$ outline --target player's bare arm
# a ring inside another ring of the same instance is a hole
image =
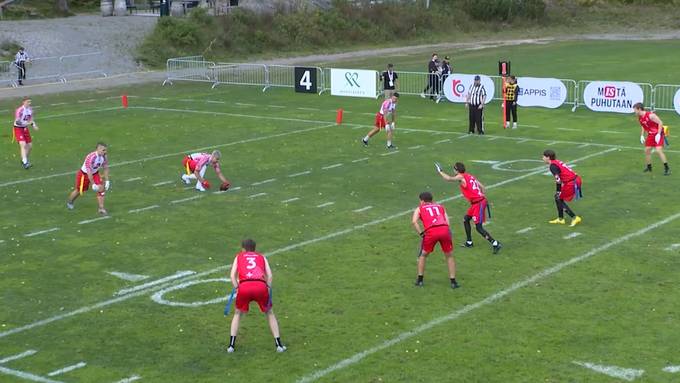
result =
[[[480,180],[477,180],[477,184],[480,190],[483,194],[486,194],[486,190],[484,185],[480,182],[478,181]]]
[[[38,126],[34,120],[33,122],[32,120],[31,125],[34,131],[38,131],[39,130]]]
[[[420,216],[418,207],[416,208],[413,213],[412,218],[412,224],[416,232],[419,236],[422,232],[422,231],[419,220]]]
[[[264,258],[265,267],[266,279],[267,285],[271,287],[272,285],[273,278],[273,274],[270,267],[268,262],[266,258]]]
[[[234,288],[237,288],[238,286],[238,279],[236,275],[237,269],[237,258],[236,256],[233,262],[230,274],[230,279]]]
[[[218,167],[214,169],[219,179],[224,183],[228,182],[228,181],[224,175],[222,173],[219,167]]]

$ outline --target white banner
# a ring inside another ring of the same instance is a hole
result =
[[[680,114],[680,90],[679,88],[674,97],[674,107],[677,113]]]
[[[644,96],[642,88],[637,84],[630,82],[600,81],[595,81],[588,84],[583,91],[583,103],[590,109],[594,111],[626,113],[634,113],[632,108],[635,103],[644,101]]]
[[[377,98],[377,89],[376,85],[377,79],[377,72],[372,70],[340,69],[331,68],[331,95],[338,96],[360,97]]]
[[[563,82],[554,78],[517,77],[517,83],[519,87],[519,92],[517,100],[518,105],[526,107],[535,106],[550,108],[558,108],[566,102],[567,94],[567,89]]]
[[[450,102],[465,103],[468,92],[474,81],[475,75],[453,73],[446,78],[443,86],[444,90],[444,94]],[[495,89],[494,84],[491,78],[484,75],[480,75],[481,84],[485,88],[487,96],[486,97],[485,103],[491,102],[494,96]]]

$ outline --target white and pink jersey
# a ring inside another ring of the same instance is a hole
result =
[[[81,168],[82,173],[86,173],[90,172],[93,174],[97,173],[102,166],[108,165],[108,161],[106,155],[100,155],[95,151],[87,155]]]
[[[16,109],[15,114],[15,120],[14,125],[17,127],[21,127],[25,128],[31,123],[33,119],[33,114],[31,106],[23,106],[23,105]]]
[[[211,154],[207,153],[194,153],[189,155],[190,158],[195,161],[195,169],[199,170],[206,166],[210,163]],[[216,163],[212,165],[215,170],[219,170],[219,163]]]
[[[387,99],[382,103],[379,114],[383,115],[387,115],[386,114],[394,112],[396,108],[396,103],[392,102],[392,100],[391,99]]]

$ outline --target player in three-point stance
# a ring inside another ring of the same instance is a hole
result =
[[[441,205],[433,202],[433,195],[429,192],[422,192],[419,196],[420,200],[420,204],[414,211],[412,217],[412,224],[417,233],[422,237],[421,247],[418,258],[416,286],[422,287],[427,256],[433,251],[436,244],[439,243],[441,248],[445,255],[450,279],[451,286],[453,289],[460,287],[456,280],[456,269],[455,260],[452,254],[453,248],[452,236],[449,224],[449,220],[445,208]],[[420,220],[423,225],[421,230]]]
[[[184,157],[182,162],[185,172],[181,177],[184,183],[188,185],[194,180],[197,180],[195,189],[202,192],[211,187],[210,184],[204,177],[208,165],[210,165],[214,168],[215,172],[222,182],[220,189],[224,190],[228,189],[230,183],[223,175],[220,168],[219,161],[221,158],[221,152],[216,150],[211,153],[196,153],[190,154]]]
[[[471,205],[466,214],[463,221],[466,234],[466,241],[463,247],[473,247],[473,243],[471,235],[471,226],[470,221],[474,221],[477,232],[490,243],[494,254],[498,253],[502,247],[501,243],[493,238],[485,229],[483,225],[485,221],[485,214],[489,209],[487,200],[485,196],[485,186],[472,175],[466,172],[465,164],[458,162],[452,166],[456,174],[451,176],[443,172],[441,165],[435,162],[435,167],[437,171],[444,180],[451,182],[458,181],[460,187],[461,193],[469,202]]]
[[[552,150],[548,149],[543,152],[543,161],[549,165],[550,171],[555,178],[556,184],[556,191],[554,196],[558,214],[556,219],[549,221],[552,224],[565,224],[564,213],[565,211],[572,219],[570,226],[575,226],[581,222],[582,218],[573,212],[566,202],[571,201],[575,198],[578,199],[582,197],[582,193],[581,189],[582,183],[581,177],[577,174],[568,166],[561,161],[556,159],[556,153]]]
[[[392,142],[396,119],[396,108],[400,94],[396,91],[392,96],[383,102],[380,109],[375,118],[375,126],[362,140],[363,144],[367,147],[370,138],[376,134],[382,129],[385,129],[387,134],[387,149],[396,149]]]
[[[653,112],[645,110],[642,103],[636,103],[633,107],[635,113],[638,117],[641,128],[640,142],[645,145],[645,157],[646,167],[644,172],[652,172],[651,155],[651,150],[654,148],[657,152],[664,165],[664,175],[670,175],[671,171],[668,165],[666,156],[663,151],[663,147],[665,142],[665,136],[664,125],[658,116]],[[643,137],[645,132],[647,132],[647,138]]]
[[[22,104],[15,112],[15,116],[13,128],[13,134],[20,147],[21,162],[24,169],[28,169],[32,166],[29,160],[29,155],[32,148],[32,138],[29,129],[29,125],[36,131],[40,130],[33,119],[33,111],[31,107],[31,99],[28,97],[24,97]]]
[[[244,239],[242,243],[242,251],[237,254],[232,265],[230,276],[232,284],[237,292],[235,303],[236,308],[231,325],[229,345],[227,351],[231,354],[235,349],[235,343],[241,319],[241,315],[249,311],[249,304],[253,301],[257,302],[261,310],[265,315],[268,321],[270,329],[274,338],[277,352],[284,352],[287,348],[281,342],[277,319],[272,310],[271,293],[271,288],[273,275],[267,260],[264,256],[256,252],[256,242],[251,239]]]
[[[110,187],[109,172],[107,153],[107,144],[100,142],[96,146],[96,150],[87,155],[81,167],[76,174],[75,188],[69,195],[66,205],[69,210],[74,209],[74,201],[81,195],[91,187],[93,191],[97,193],[98,209],[99,214],[106,216],[107,212],[104,207],[104,201],[105,191],[108,191]],[[103,170],[103,174],[100,178],[99,169]],[[105,182],[102,184],[102,177]]]

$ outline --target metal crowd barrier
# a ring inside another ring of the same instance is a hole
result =
[[[215,83],[215,80],[211,77],[212,73],[211,68],[215,67],[215,62],[205,61],[202,56],[193,56],[189,57],[168,59],[166,63],[166,78],[162,84],[172,84],[173,80],[197,81]]]
[[[9,61],[0,61],[0,84],[6,84],[12,87],[17,87],[16,80],[18,76],[14,68],[14,63]]]
[[[69,78],[88,76],[94,74],[102,75],[103,77],[107,77],[107,73],[102,69],[100,64],[104,58],[101,52],[93,52],[91,53],[33,58],[25,63],[27,75],[26,81],[30,82],[35,81],[45,81],[66,82]],[[24,70],[18,66],[13,62],[3,60],[0,64],[0,84],[7,83],[9,86],[16,87],[18,74]]]
[[[103,60],[104,58],[101,52],[95,52],[91,53],[77,54],[62,56],[59,58],[61,71],[61,82],[67,82],[68,78],[79,77],[95,74],[107,77],[107,73],[101,69],[100,70],[96,60]]]
[[[438,97],[443,91],[443,83],[445,79],[437,74],[433,74],[421,72],[397,72],[398,76],[398,91],[400,94],[411,95],[424,95],[427,97]],[[384,84],[380,83],[380,89],[383,89]],[[429,86],[431,81],[433,86]],[[382,81],[382,71],[381,73],[381,79]]]
[[[27,75],[27,80],[50,80],[64,82],[61,69],[60,56],[53,56],[51,57],[40,57],[34,58],[27,62],[25,64]],[[21,68],[17,69],[21,71]]]
[[[674,99],[675,95],[680,89],[680,85],[661,84],[654,86],[654,99],[652,107],[656,110],[671,111],[675,111]]]
[[[283,65],[266,65],[266,80],[265,89],[272,87],[294,88],[296,86],[294,75],[295,66]],[[320,93],[326,90],[324,70],[319,67],[311,67],[316,69],[317,79],[317,88]]]
[[[214,80],[212,89],[221,84],[242,85],[263,86],[262,92],[266,91],[267,87],[267,65],[259,64],[225,63],[217,63],[210,68],[210,77]]]

